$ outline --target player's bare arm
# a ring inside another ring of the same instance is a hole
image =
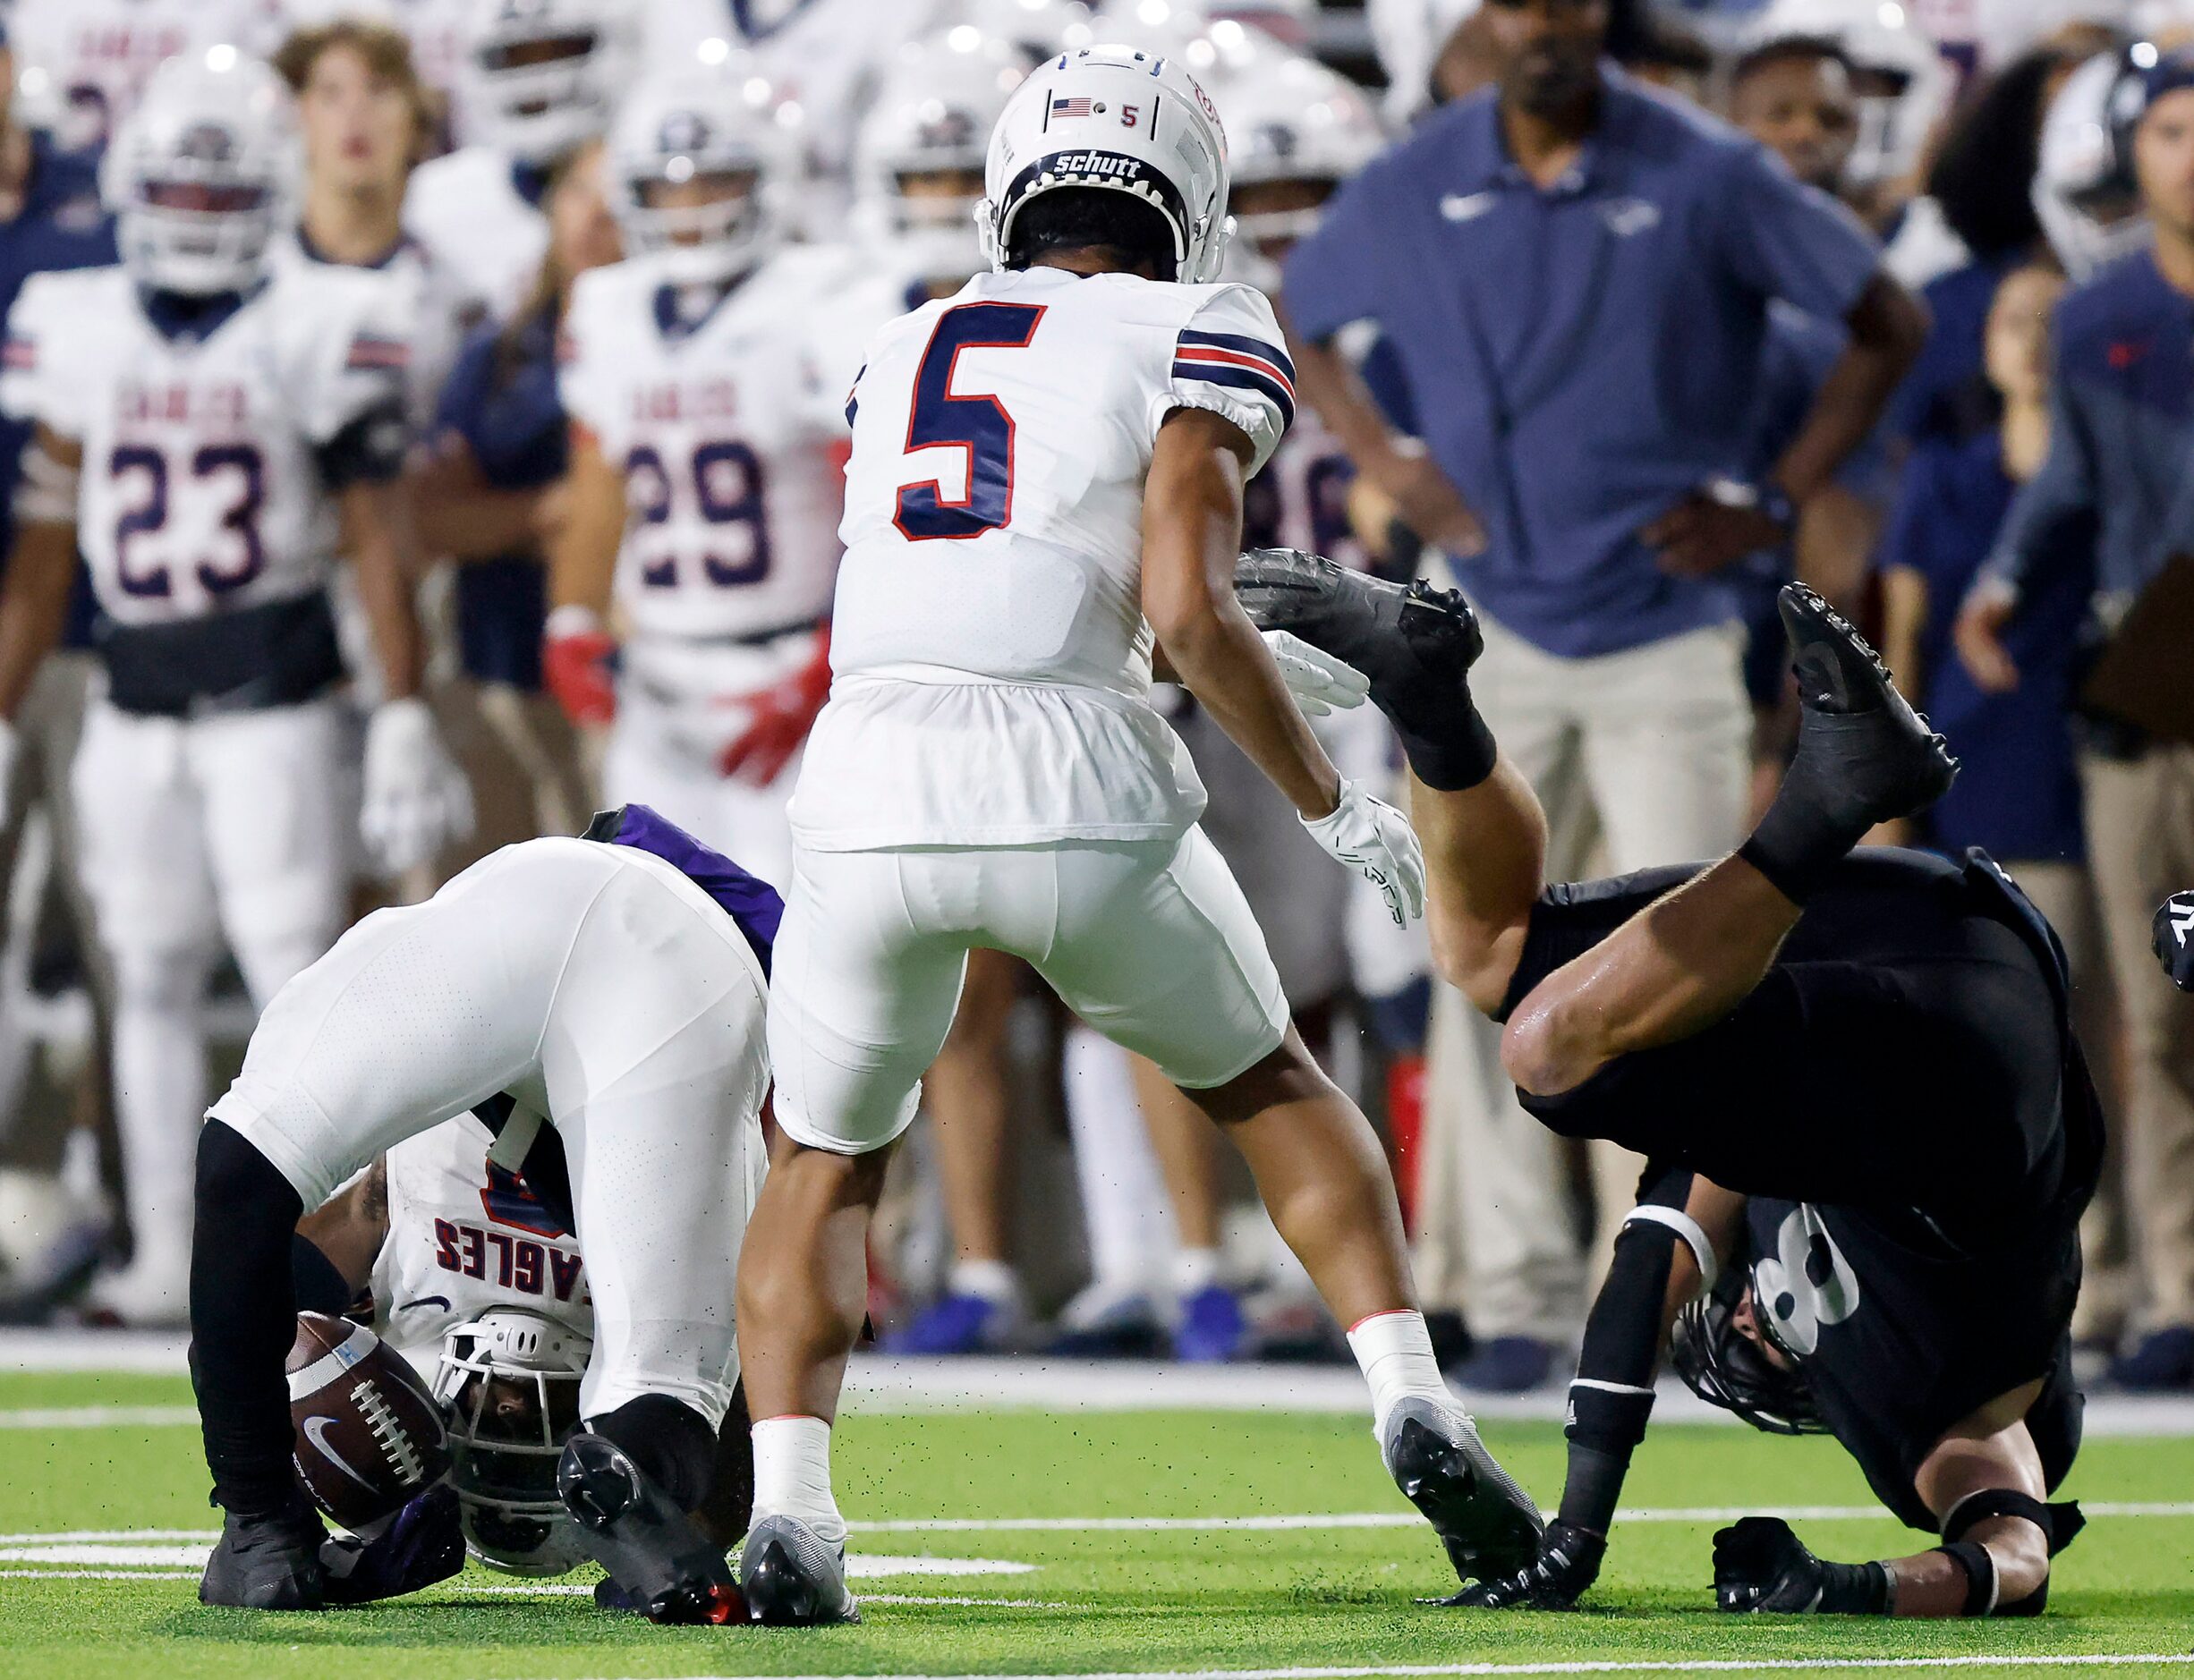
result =
[[[25,470],[26,491],[16,502],[20,525],[0,590],[0,717],[12,719],[29,690],[41,662],[61,641],[77,564],[73,482],[82,462],[82,445],[39,425],[28,454]]]
[[[367,1286],[376,1258],[390,1233],[386,1157],[380,1158],[354,1182],[319,1208],[305,1214],[298,1222],[298,1234],[312,1243],[336,1269],[353,1297]]]
[[[1290,697],[1276,664],[1233,595],[1232,578],[1239,548],[1244,470],[1252,456],[1251,440],[1231,421],[1204,410],[1177,409],[1160,428],[1145,489],[1142,586],[1143,607],[1172,671],[1308,821],[1332,813],[1340,797],[1340,777]]]
[[[546,627],[543,673],[545,683],[574,723],[600,725],[608,723],[616,711],[615,684],[608,662],[617,644],[605,628],[612,603],[617,559],[629,518],[624,478],[590,427],[575,422],[570,428],[570,465],[560,488],[565,515],[548,542],[550,612]]]
[[[417,453],[406,466],[405,483],[417,533],[423,550],[463,563],[494,558],[524,549],[540,539],[544,505],[553,498],[553,488],[506,489],[489,485],[469,447],[446,438],[440,445]]]
[[[1401,521],[1421,539],[1460,557],[1478,554],[1485,547],[1484,530],[1459,493],[1426,453],[1419,441],[1397,432],[1381,411],[1359,373],[1331,342],[1307,342],[1290,329],[1288,348],[1295,359],[1301,394],[1333,432],[1367,483],[1390,502]]]
[[[393,700],[419,693],[424,671],[425,642],[412,591],[418,550],[405,496],[395,483],[361,480],[347,485],[339,496],[344,547],[356,570],[361,598],[368,619],[386,697]]]
[[[566,481],[568,514],[549,550],[551,611],[576,607],[605,619],[610,608],[616,561],[629,521],[624,475],[608,458],[591,428],[575,423],[571,429],[570,465]]]

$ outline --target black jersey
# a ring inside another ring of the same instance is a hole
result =
[[[1911,1475],[1944,1431],[1987,1401],[2037,1379],[2047,1379],[2045,1400],[2029,1417],[2053,1482],[2068,1469],[2079,1433],[2066,1334],[2080,1277],[2076,1225],[2097,1180],[2102,1151],[2101,1114],[2068,1017],[2069,984],[2062,952],[2045,921],[1994,864],[1977,853],[1961,866],[1915,853],[1865,852],[1846,861],[1807,909],[1764,982],[1727,1016],[1691,1039],[1620,1058],[1569,1093],[1522,1099],[1526,1108],[1567,1135],[1605,1137],[1748,1196],[1756,1307],[1805,1367],[1826,1423],[1860,1463],[1878,1497],[1909,1523],[1934,1528]],[[1681,870],[1551,890],[1536,910],[1511,1000],[1688,876]]]

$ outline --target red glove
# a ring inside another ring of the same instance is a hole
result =
[[[604,725],[613,719],[617,704],[613,673],[617,642],[601,629],[596,615],[583,607],[566,606],[551,613],[547,625],[543,653],[544,684],[575,725]]]
[[[750,717],[748,727],[725,749],[719,759],[720,773],[761,787],[772,783],[800,748],[828,697],[831,677],[829,663],[829,626],[826,624],[820,628],[812,658],[800,670],[769,688],[729,699],[722,703],[746,708]]]

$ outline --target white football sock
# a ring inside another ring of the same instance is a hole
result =
[[[1177,1296],[1184,1300],[1219,1283],[1220,1272],[1220,1252],[1215,1248],[1184,1248],[1177,1252],[1173,1264],[1173,1282]]]
[[[754,1464],[753,1520],[770,1515],[788,1516],[804,1523],[826,1544],[843,1546],[848,1529],[836,1505],[830,1483],[829,1454],[830,1426],[818,1417],[798,1415],[768,1418],[753,1424],[751,1431]]]
[[[126,1204],[136,1246],[136,1266],[187,1268],[191,1242],[196,1147],[207,1096],[206,1047],[189,972],[158,975],[165,984],[124,989],[117,1001],[113,1033],[115,1116],[122,1150]]]
[[[1435,1358],[1423,1313],[1414,1310],[1399,1310],[1369,1316],[1347,1331],[1348,1344],[1370,1387],[1374,1417],[1374,1437],[1382,1438],[1388,1416],[1395,1405],[1404,1398],[1421,1397],[1433,1401],[1459,1416],[1467,1415],[1446,1387]]]
[[[1003,1261],[989,1260],[957,1260],[949,1270],[948,1293],[957,1295],[974,1295],[1005,1310],[1008,1316],[1017,1319],[1021,1315],[1022,1297],[1017,1276],[1013,1267]]]
[[[1077,1023],[1066,1033],[1062,1058],[1065,1099],[1089,1245],[1093,1280],[1121,1297],[1162,1285],[1165,1260],[1175,1242],[1170,1200],[1143,1117],[1125,1052],[1088,1027]]]

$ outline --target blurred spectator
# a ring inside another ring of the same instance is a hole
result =
[[[1785,539],[1796,515],[1870,430],[1925,330],[1911,298],[1879,270],[1878,249],[1851,216],[1718,121],[1673,106],[1599,60],[1607,13],[1600,0],[1505,0],[1480,13],[1500,64],[1498,87],[1441,109],[1344,188],[1287,266],[1284,288],[1305,393],[1408,524],[1458,560],[1457,575],[1484,612],[1487,648],[1473,683],[1487,720],[1555,815],[1551,873],[1577,873],[1578,808],[1594,809],[1616,871],[1714,853],[1735,844],[1745,821],[1750,713],[1739,670],[1741,633],[1723,567]],[[1476,1031],[1451,1078],[1471,1080],[1465,1238],[1476,1254],[1469,1308],[1489,1343],[1463,1380],[1513,1387],[1536,1383],[1578,1315],[1579,1268],[1552,1138],[1523,1116],[1499,1070],[1492,1031]],[[1790,444],[1764,482],[1739,483],[1771,301],[1847,323],[1851,337]],[[1400,359],[1423,414],[1424,444],[1397,437],[1331,341],[1344,326],[1373,318]]]
[[[2056,316],[2048,450],[2040,470],[2015,497],[1992,556],[1965,601],[1955,631],[1960,657],[1983,692],[2007,694],[2035,677],[2005,640],[2024,615],[2047,599],[2055,574],[2083,547],[2065,541],[2067,530],[2095,521],[2096,616],[2112,628],[2176,554],[2194,551],[2187,485],[2194,468],[2194,54],[2169,54],[2124,83],[2110,107],[2155,231],[2152,248],[2121,259],[2069,294]],[[2088,854],[2101,903],[2128,1036],[2129,1087],[2123,1137],[2149,1333],[2117,1369],[2121,1380],[2142,1387],[2194,1387],[2194,1002],[2175,992],[2149,960],[2146,920],[2179,878],[2194,872],[2194,746],[2147,739],[2129,726],[2094,719],[2082,756]]]
[[[100,1225],[98,1137],[109,1108],[108,1072],[112,992],[80,870],[77,818],[70,776],[97,661],[90,650],[91,598],[80,573],[64,646],[44,662],[14,721],[12,762],[0,762],[0,895],[13,884],[26,816],[41,808],[48,820],[51,860],[91,1005],[94,1046],[63,1161],[66,1188],[88,1226]],[[94,166],[29,127],[15,99],[17,58],[0,33],[0,313],[11,308],[25,280],[34,273],[108,265],[117,260],[112,223],[102,211]],[[0,474],[11,489],[0,516],[0,555],[13,552],[17,516],[54,488],[21,475],[33,426],[19,417],[0,417]],[[30,1050],[20,1022],[0,1022],[0,1103],[12,1103]],[[0,1110],[0,1130],[14,1124],[12,1111]]]
[[[95,158],[136,106],[152,73],[165,62],[186,54],[224,50],[262,55],[269,51],[281,28],[281,6],[273,0],[14,0],[6,25],[20,63],[30,74],[22,92],[37,99],[38,123],[49,129],[60,149]]]
[[[549,246],[531,293],[507,324],[477,329],[464,344],[440,396],[430,441],[412,464],[411,488],[423,543],[456,561],[455,615],[466,726],[455,733],[474,780],[480,813],[479,853],[539,834],[572,833],[583,827],[593,800],[574,731],[542,686],[541,648],[547,609],[545,542],[560,520],[568,426],[557,389],[556,347],[558,325],[578,274],[618,260],[623,247],[602,182],[603,149],[598,142],[580,148],[554,171],[544,198]]]
[[[414,427],[425,428],[462,337],[464,298],[452,272],[404,235],[403,213],[410,176],[432,146],[436,116],[433,98],[416,71],[405,37],[387,24],[344,19],[290,35],[271,61],[296,99],[305,165],[303,199],[294,236],[295,250],[308,261],[391,271],[409,294],[404,311],[411,324],[406,403]]]
[[[1739,56],[1727,77],[1730,121],[1780,156],[1799,182],[1840,197],[1858,135],[1858,106],[1849,59],[1840,46],[1825,37],[1793,35],[1772,38]]]
[[[1914,446],[1933,437],[1960,442],[1989,429],[1995,421],[1995,397],[1983,373],[1984,325],[1999,278],[2010,269],[2049,255],[2033,199],[2045,114],[2078,61],[2042,48],[2015,61],[1986,84],[1952,124],[1929,173],[1928,194],[1912,211],[1940,225],[1949,242],[1946,257],[1932,261],[1926,272],[1899,270],[1922,285],[1933,324],[1922,353],[1892,402],[1889,426],[1895,436]]]
[[[1913,450],[1883,554],[1883,650],[1902,689],[1947,737],[1961,761],[1958,781],[1912,836],[1954,858],[1978,845],[2006,866],[2062,936],[2071,968],[2079,1028],[2098,1057],[2097,1082],[2108,1091],[2113,1069],[2101,1054],[2116,1030],[2098,906],[2088,869],[2071,713],[2079,638],[2091,583],[2092,538],[2085,524],[2066,533],[2074,552],[2042,582],[2006,636],[2023,678],[2011,692],[1984,693],[1953,654],[1950,622],[1991,549],[2017,488],[2037,474],[2048,447],[2048,320],[2067,283],[2051,267],[2015,269],[1999,286],[1988,319],[1986,367],[2004,409],[1999,427],[1960,444],[1935,439]],[[2083,1344],[2115,1340],[2132,1281],[2125,1273],[2120,1175],[2110,1173],[2082,1225],[2088,1269],[2073,1333]]]

